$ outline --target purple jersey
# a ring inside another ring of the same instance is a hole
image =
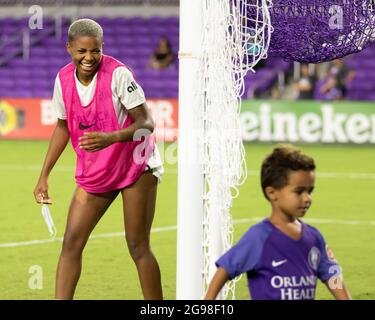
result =
[[[252,300],[295,300],[314,299],[317,281],[317,277],[324,282],[341,273],[341,269],[334,259],[328,257],[324,239],[317,229],[302,222],[302,235],[300,240],[294,240],[274,226],[269,220],[265,219],[248,230],[238,243],[234,246],[217,261],[216,265],[225,269],[231,279],[245,272],[247,273],[248,283]]]

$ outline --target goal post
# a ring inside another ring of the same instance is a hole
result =
[[[199,113],[194,112],[196,106],[201,104],[202,97],[198,89],[200,85],[198,77],[201,58],[202,34],[202,0],[180,0],[180,37],[179,60],[179,111],[178,116],[179,120],[178,143],[178,198],[177,237],[177,278],[176,299],[201,299],[202,293],[201,279],[203,256],[202,244],[203,236],[202,224],[203,220],[203,191],[204,183],[202,162],[198,160],[202,153],[202,136],[203,130]]]

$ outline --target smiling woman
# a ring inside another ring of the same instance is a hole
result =
[[[81,271],[82,252],[93,229],[118,194],[122,193],[126,240],[131,255],[136,265],[143,294],[145,299],[162,299],[161,277],[158,264],[150,248],[150,231],[154,215],[157,186],[163,172],[163,167],[152,134],[154,124],[147,107],[143,90],[135,81],[131,72],[119,61],[112,57],[102,54],[103,40],[103,31],[100,25],[89,19],[81,19],[74,22],[69,28],[67,49],[73,61],[61,69],[56,78],[53,99],[53,105],[58,119],[34,194],[36,201],[40,203],[51,202],[48,193],[48,176],[68,143],[69,138],[77,155],[76,172],[75,176],[77,185],[70,205],[64,239],[56,276],[56,299],[72,299]]]
[[[95,38],[91,37],[81,37],[68,43],[67,47],[70,54],[77,69],[77,76],[80,81],[87,85],[90,83],[98,67],[102,57],[102,43]]]
[[[83,84],[88,85],[94,76],[102,57],[103,35],[103,31],[99,24],[91,23],[89,19],[82,19],[80,23],[72,24],[69,29],[68,34],[68,40],[67,49],[72,58],[72,60],[77,69],[77,77]]]

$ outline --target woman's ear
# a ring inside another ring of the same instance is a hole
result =
[[[277,189],[273,188],[275,187],[269,186],[265,188],[265,192],[268,198],[271,202],[273,202],[277,201]]]
[[[71,55],[72,54],[71,51],[71,46],[69,42],[67,42],[66,45],[67,52]]]

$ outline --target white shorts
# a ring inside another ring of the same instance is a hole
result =
[[[155,143],[155,148],[153,153],[150,157],[148,161],[148,163],[145,169],[145,171],[152,169],[152,174],[158,179],[158,183],[160,183],[162,179],[162,177],[164,173],[164,168],[160,157],[160,153],[159,152],[156,144]]]

